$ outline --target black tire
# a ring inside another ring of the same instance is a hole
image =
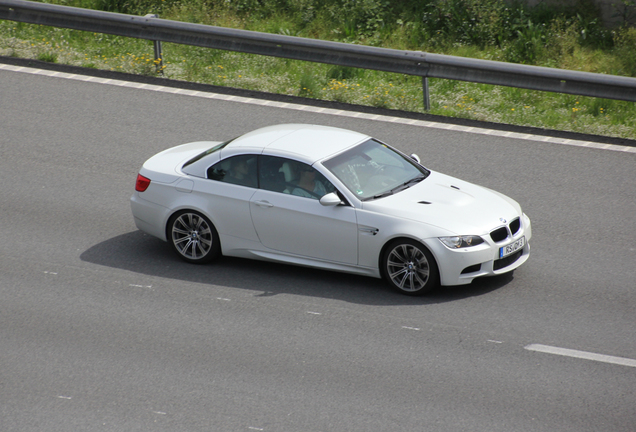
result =
[[[184,210],[174,214],[170,219],[167,228],[167,238],[172,248],[180,258],[188,262],[198,264],[207,263],[215,259],[219,256],[221,251],[219,237],[215,228],[208,218],[198,212],[191,210]]]
[[[391,288],[403,294],[415,296],[424,294],[429,292],[438,285],[439,277],[439,271],[432,255],[425,246],[418,242],[410,239],[398,239],[391,242],[385,250],[382,260],[382,275]]]

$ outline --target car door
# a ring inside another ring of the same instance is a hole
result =
[[[250,209],[255,229],[262,244],[266,247],[276,251],[332,262],[351,264],[357,264],[358,257],[357,226],[355,209],[350,206],[322,206],[318,200],[325,193],[335,189],[320,173],[315,172],[323,186],[305,189],[298,185],[299,179],[295,177],[301,169],[313,169],[308,165],[288,159],[270,156],[259,156],[259,188],[250,199]]]
[[[249,206],[249,200],[257,189],[257,155],[250,154],[229,157],[216,163],[207,169],[207,179],[197,182],[197,192],[202,193],[201,204],[212,218],[216,228],[222,239],[222,244],[226,247],[231,246],[232,242],[230,238],[236,238],[249,240],[257,242],[259,241],[253,226]],[[223,243],[224,237],[227,242]]]

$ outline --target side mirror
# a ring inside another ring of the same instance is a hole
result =
[[[324,206],[336,206],[342,204],[342,200],[338,197],[337,193],[333,192],[325,195],[319,200],[320,204]]]
[[[412,154],[409,156],[419,164],[421,164],[421,162],[419,156],[416,154]]]

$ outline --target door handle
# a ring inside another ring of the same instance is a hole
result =
[[[361,232],[366,234],[370,234],[374,236],[379,232],[379,229],[374,227],[365,226],[361,226],[357,229]]]
[[[254,201],[254,205],[255,204],[259,206],[264,208],[268,208],[273,207],[273,204],[272,204],[267,201]]]

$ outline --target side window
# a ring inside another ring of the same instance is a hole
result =
[[[262,156],[259,157],[259,184],[261,189],[278,192],[283,192],[287,189],[286,178],[283,167],[284,164],[287,160],[283,158],[270,156]]]
[[[260,187],[267,190],[295,195],[315,199],[320,199],[324,194],[335,191],[335,188],[325,177],[312,167],[304,163],[284,158],[269,156],[260,156],[259,177]]]
[[[257,155],[239,155],[220,161],[208,169],[207,173],[208,179],[245,186],[255,188],[257,187]]]

